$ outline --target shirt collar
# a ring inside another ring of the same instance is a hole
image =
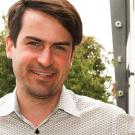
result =
[[[19,113],[19,109],[16,93],[16,88],[13,92],[13,93],[8,94],[0,99],[0,116],[4,116],[8,115],[13,112]],[[66,112],[72,115],[79,117],[80,115],[75,103],[69,91],[63,86],[63,87],[60,98],[58,106],[58,109],[64,110]]]
[[[17,101],[16,91],[15,89],[12,93],[8,94],[0,99],[0,116],[4,116],[8,115],[13,112],[17,112],[18,111],[19,112],[18,102]]]
[[[70,93],[71,91],[68,90],[64,87],[66,86],[63,86],[62,93],[61,94],[59,103],[58,108],[61,109],[70,114],[78,117],[80,116],[80,113],[77,108],[76,105],[75,100],[74,102],[73,98]]]

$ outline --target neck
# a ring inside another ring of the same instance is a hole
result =
[[[36,127],[52,113],[56,107],[59,101],[60,95],[60,93],[59,93],[56,95],[49,98],[44,99],[33,97],[30,96],[23,92],[23,90],[19,91],[18,89],[17,92],[18,101],[20,109],[20,113],[27,119]]]

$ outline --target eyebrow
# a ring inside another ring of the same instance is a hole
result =
[[[71,42],[67,41],[60,41],[52,43],[52,45],[63,45],[70,46],[71,44]],[[45,43],[45,41],[39,38],[32,36],[26,36],[25,39],[29,39],[34,40],[38,42]]]
[[[63,41],[61,42],[56,42],[52,44],[55,45],[61,45],[70,46],[71,44],[71,43],[67,41]]]
[[[34,40],[40,42],[45,42],[41,39],[36,37],[30,36],[26,36],[25,39],[29,39]]]

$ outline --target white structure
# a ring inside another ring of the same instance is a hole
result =
[[[130,28],[130,32],[128,37],[127,48],[127,69],[128,67],[131,75],[129,77],[129,99],[128,97],[129,101],[128,99],[129,103],[129,114],[134,115],[135,115],[135,74],[134,76],[135,70],[135,2],[134,0],[130,0],[130,26],[129,24]]]
[[[116,90],[119,94],[120,93],[117,98],[117,105],[122,108],[128,113],[132,115],[135,115],[135,59],[134,61],[135,57],[135,0],[110,0],[111,11],[112,29],[113,41],[113,45],[114,57],[117,62],[115,69],[115,73],[116,85],[117,86]]]

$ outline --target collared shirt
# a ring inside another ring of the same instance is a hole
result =
[[[135,118],[126,114],[123,110],[113,105],[107,104],[97,100],[92,99],[88,97],[76,95],[72,91],[68,90],[67,90],[64,86],[61,94],[59,103],[57,107],[53,113],[49,116],[36,128],[27,120],[19,113],[19,108],[17,100],[16,91],[7,95],[0,99],[0,135],[33,135],[37,133],[37,134],[42,135],[135,135]]]

